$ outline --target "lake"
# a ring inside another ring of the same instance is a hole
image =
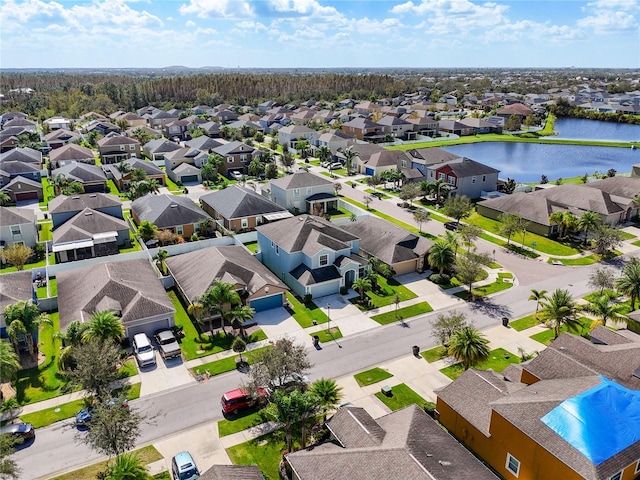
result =
[[[640,141],[640,125],[622,124],[616,123],[582,119],[558,119],[555,123],[555,129],[558,135],[551,138],[590,140],[623,141]]]
[[[633,164],[640,163],[640,149],[606,147],[520,143],[487,142],[483,143],[459,145],[442,147],[446,151],[475,160],[500,170],[500,178],[514,178],[517,182],[528,183],[539,182],[541,175],[546,175],[551,180],[578,176],[587,173],[591,174],[595,171],[606,173],[611,167],[619,173],[630,172]]]

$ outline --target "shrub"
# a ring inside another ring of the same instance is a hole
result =
[[[436,409],[436,404],[432,402],[426,401],[423,407],[423,408],[426,413],[432,417],[434,417],[434,413]]]
[[[340,292],[342,295],[346,295],[348,292],[348,288],[346,286],[342,286],[341,288],[340,286]]]
[[[430,275],[429,280],[438,285],[445,285],[450,283],[451,279],[450,275],[446,274],[435,273],[435,274]]]
[[[311,302],[312,300],[312,295],[310,294],[306,294],[303,298],[303,303],[307,304]]]

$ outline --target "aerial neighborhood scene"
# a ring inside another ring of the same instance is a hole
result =
[[[108,0],[0,0],[0,479],[115,480],[640,480],[640,4],[638,0],[557,2],[452,0],[329,1],[325,0],[186,0],[179,2]]]

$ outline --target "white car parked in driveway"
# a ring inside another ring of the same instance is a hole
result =
[[[134,355],[140,368],[141,367],[156,365],[155,351],[147,335],[143,333],[140,333],[135,335],[132,343]]]

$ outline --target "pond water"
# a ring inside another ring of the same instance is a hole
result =
[[[443,147],[443,149],[458,155],[467,157],[500,170],[499,178],[514,178],[517,182],[528,183],[538,182],[543,174],[551,180],[578,176],[586,173],[591,174],[595,171],[606,173],[611,167],[619,173],[630,172],[633,164],[640,163],[640,149],[565,145],[536,144],[532,143],[514,143],[486,142],[488,143],[468,144]]]
[[[557,119],[554,129],[559,135],[549,138],[577,139],[586,140],[631,141],[640,141],[640,125],[622,124],[616,123],[582,119]]]

